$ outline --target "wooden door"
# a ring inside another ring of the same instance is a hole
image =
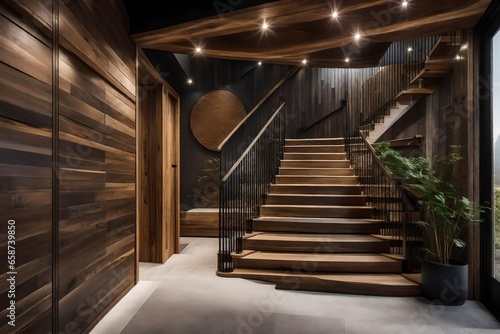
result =
[[[144,54],[139,49],[138,54],[139,91],[137,124],[137,154],[138,158],[137,169],[137,242],[138,254],[137,261],[163,263],[173,254],[179,251],[179,223],[180,219],[179,178],[177,165],[179,161],[179,98],[177,94],[159,74],[149,62]]]
[[[165,86],[163,88],[163,142],[164,146],[163,155],[164,159],[163,192],[163,221],[166,225],[165,226],[166,235],[163,247],[164,257],[167,258],[179,251],[179,224],[180,218],[179,205],[179,170],[178,166],[179,160],[179,125],[178,99],[169,93]]]

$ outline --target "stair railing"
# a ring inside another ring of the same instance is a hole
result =
[[[437,42],[439,36],[431,36],[412,40],[397,42],[391,44],[386,53],[380,62],[375,73],[367,80],[363,83],[361,91],[362,107],[361,123],[359,124],[362,130],[373,130],[374,124],[381,122],[395,104],[395,99],[400,92],[410,89],[412,85],[412,79],[418,75],[423,69],[427,56]]]
[[[218,272],[233,272],[232,253],[242,253],[243,238],[246,232],[252,232],[252,222],[254,218],[258,217],[260,208],[264,200],[264,195],[268,193],[270,185],[274,180],[278,172],[279,166],[284,154],[285,132],[286,116],[284,99],[280,98],[280,105],[238,158],[234,160],[234,154],[231,150],[234,145],[223,146],[221,150],[221,166],[226,165],[228,170],[221,168],[220,202],[219,215],[219,239]],[[228,161],[233,163],[227,166]]]
[[[368,204],[374,208],[374,214],[373,218],[379,221],[380,231],[380,238],[390,241],[390,253],[400,256],[403,260],[403,272],[410,273],[419,272],[420,268],[418,261],[422,244],[422,233],[415,222],[421,220],[421,210],[416,201],[409,196],[407,192],[402,189],[401,181],[394,178],[391,173],[376,155],[372,146],[360,131],[351,143],[351,163],[368,199]]]

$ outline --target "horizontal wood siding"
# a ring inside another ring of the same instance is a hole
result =
[[[124,16],[116,10],[121,7],[117,0],[104,1],[71,1],[60,4],[60,16],[61,49],[60,56],[60,119],[60,168],[59,275],[59,316],[60,328],[76,328],[83,331],[91,325],[100,315],[135,279],[135,152],[136,148],[135,129],[135,47],[128,36],[123,19],[110,19]]]
[[[51,333],[52,306],[52,148],[52,44],[34,26],[26,25],[13,10],[0,5],[0,234],[0,281],[0,333],[12,333],[23,329],[28,332]],[[16,261],[14,270],[9,269],[7,261],[8,248],[7,241],[7,228],[9,220],[15,220],[16,241],[15,250]],[[7,308],[11,300],[16,301],[16,328],[8,325]],[[9,287],[6,282],[10,271],[17,272],[16,280],[15,299],[8,296]],[[50,23],[52,14],[45,7]],[[37,6],[44,6],[38,1],[30,1]]]
[[[5,0],[0,5],[0,249],[1,280],[7,282],[7,220],[16,220],[16,268],[18,272],[16,284],[16,328],[7,325],[7,284],[0,285],[0,333],[49,333],[56,332],[81,333],[89,330],[135,281],[136,179],[136,119],[136,71],[135,67],[136,49],[128,34],[128,18],[120,0],[92,1],[60,1],[58,14],[52,14],[52,0]],[[53,16],[59,18],[60,47],[56,54],[52,47]],[[59,188],[54,189],[53,170],[57,173]],[[58,69],[52,67],[53,59],[59,58]],[[59,155],[52,149],[55,143],[59,149]],[[54,160],[59,160],[59,168],[55,170]],[[53,244],[57,245],[58,253],[53,253]],[[53,275],[53,269],[57,268],[57,281]],[[58,125],[59,131],[55,133],[54,123]],[[53,210],[54,204],[58,209],[57,216]],[[52,116],[58,109],[57,120]]]

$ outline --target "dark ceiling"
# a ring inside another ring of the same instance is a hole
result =
[[[328,67],[363,67],[376,66],[390,44],[394,42],[457,31],[473,27],[484,13],[491,0],[407,0],[407,6],[403,6],[403,0],[281,0],[277,1],[245,0],[207,0],[199,3],[181,1],[174,6],[166,1],[154,0],[146,3],[135,0],[124,0],[130,16],[132,36],[137,45],[145,49],[153,49],[192,55],[226,59],[261,61],[271,63],[296,65],[307,59],[309,66]],[[263,21],[269,23],[269,30],[262,31]],[[338,11],[338,18],[331,17],[334,10]],[[196,47],[201,47],[201,52],[195,53]],[[355,37],[356,33],[360,34],[358,41]]]

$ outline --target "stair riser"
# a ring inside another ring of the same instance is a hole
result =
[[[282,185],[278,185],[272,184],[270,188],[270,194],[317,194],[352,195],[360,195],[362,190],[360,186],[322,186],[300,186]]]
[[[340,160],[318,161],[299,160],[293,161],[286,161],[282,160],[281,163],[281,167],[286,168],[302,168],[306,169],[311,168],[350,168],[350,162],[346,160]]]
[[[374,234],[379,233],[378,224],[358,224],[312,223],[284,222],[266,221],[253,221],[253,231],[276,232],[305,233],[320,233],[353,234]]]
[[[286,145],[294,146],[305,145],[344,145],[343,139],[319,139],[309,140],[305,139],[297,140],[293,140],[287,139],[285,142]]]
[[[372,218],[372,209],[368,208],[344,208],[340,207],[330,208],[313,208],[303,207],[299,208],[293,207],[286,207],[280,208],[261,206],[261,216],[273,217],[277,216],[286,217],[313,217],[336,218]]]
[[[389,262],[385,263],[375,262],[358,262],[354,263],[344,262],[331,262],[309,261],[290,261],[282,260],[244,259],[246,258],[238,259],[233,258],[235,268],[259,269],[278,270],[283,270],[302,271],[311,273],[316,272],[352,273],[401,273],[401,262]]]
[[[358,184],[358,180],[355,176],[321,177],[294,176],[293,176],[276,176],[276,184]]]
[[[279,175],[303,175],[326,176],[354,176],[354,170],[350,168],[316,168],[318,169],[310,168],[292,168],[294,169],[286,168],[280,168]]]
[[[268,241],[245,239],[243,242],[243,248],[260,251],[294,252],[326,253],[369,253],[373,252],[378,253],[388,253],[390,250],[389,243],[385,242],[373,242],[369,243],[365,242],[319,242],[303,241],[299,242],[281,241]]]
[[[285,152],[288,153],[345,153],[345,146],[341,145],[337,146],[285,146]]]
[[[284,153],[284,159],[287,160],[344,160],[347,158],[346,157],[345,153]]]
[[[362,206],[366,205],[366,197],[351,197],[347,196],[337,197],[324,197],[318,196],[319,197],[304,196],[289,196],[269,195],[266,201],[266,204],[274,204],[278,205],[282,204],[297,205],[339,205],[358,206]]]

